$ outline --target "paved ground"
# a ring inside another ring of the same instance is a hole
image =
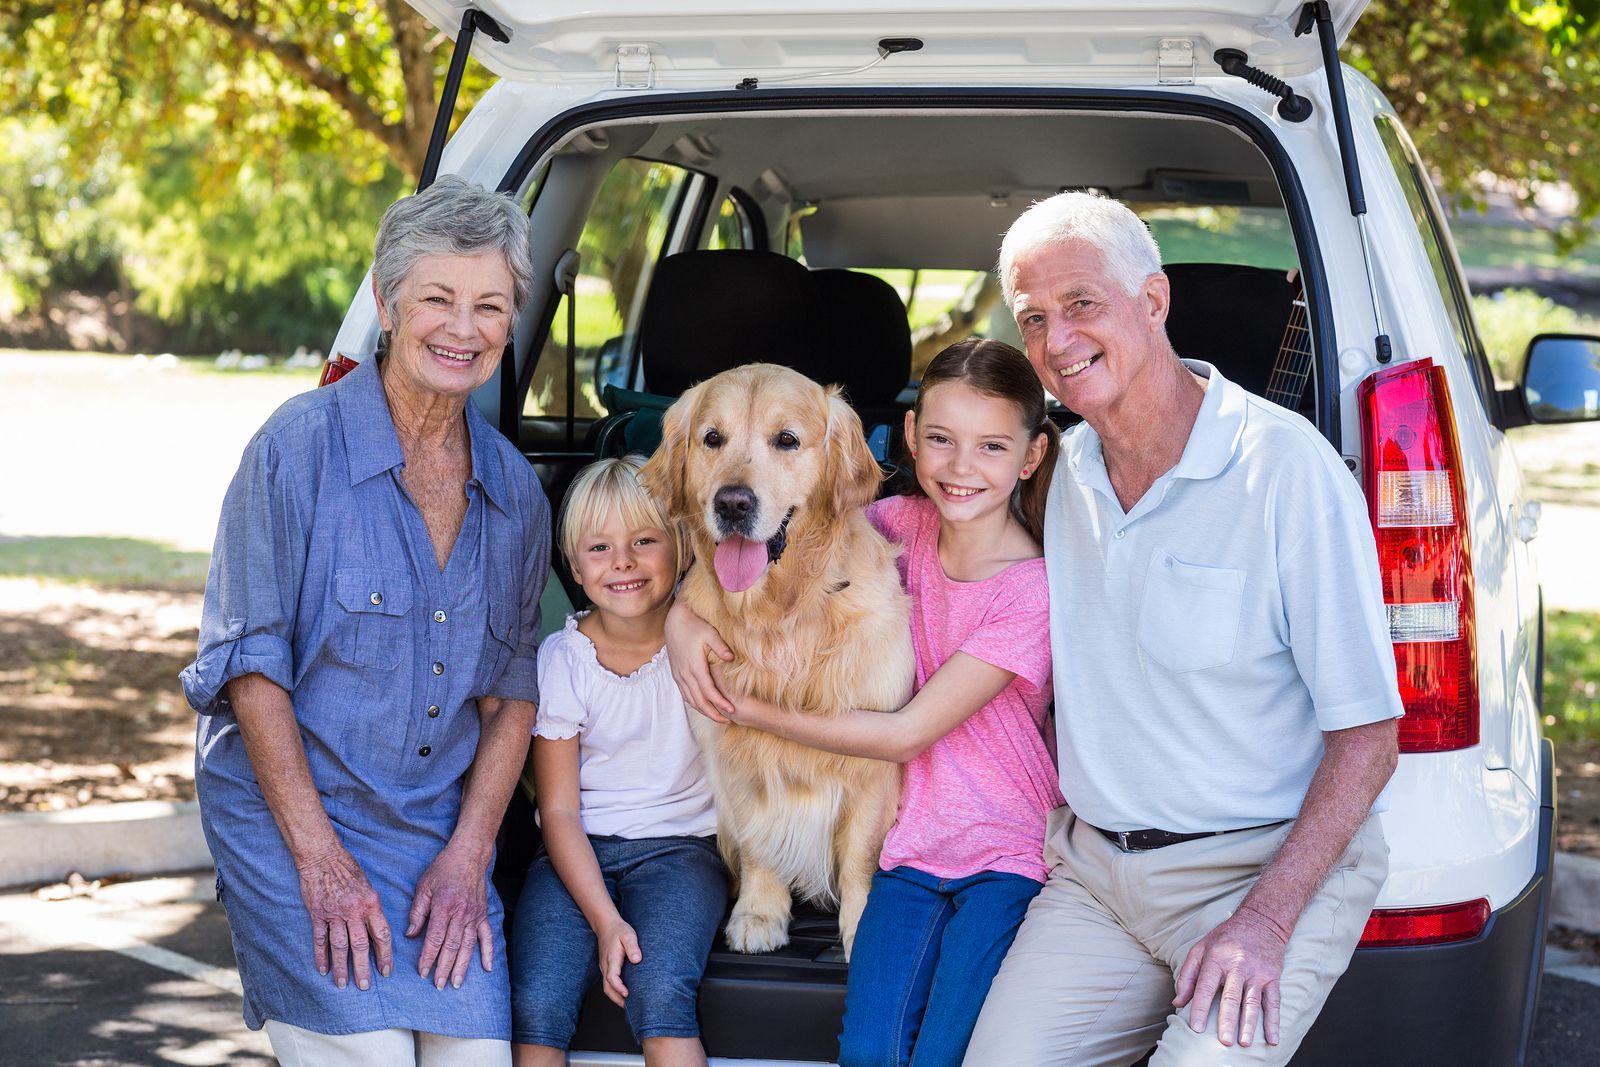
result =
[[[214,900],[209,872],[124,883],[66,899],[46,900],[27,894],[0,895],[0,1066],[155,1067],[159,1065],[267,1065],[273,1063],[264,1035],[246,1030],[241,1022],[239,986],[222,912]],[[1600,958],[1551,948],[1530,1067],[1589,1067],[1600,1059]]]

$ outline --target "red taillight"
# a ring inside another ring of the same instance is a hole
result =
[[[320,387],[332,384],[357,367],[358,363],[342,353],[335,353],[324,363],[318,385]]]
[[[1360,947],[1393,947],[1409,945],[1450,943],[1476,937],[1486,925],[1490,914],[1489,900],[1480,898],[1472,901],[1435,907],[1375,910],[1368,919],[1360,943]]]
[[[1399,723],[1399,745],[1401,752],[1434,752],[1470,747],[1479,741],[1479,716],[1473,623],[1473,590],[1467,519],[1458,446],[1443,368],[1423,358],[1376,372],[1359,386],[1366,492],[1375,534],[1400,693],[1407,714]]]

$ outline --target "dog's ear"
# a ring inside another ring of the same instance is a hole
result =
[[[884,475],[866,442],[860,418],[845,400],[837,386],[830,386],[826,392],[829,411],[827,453],[832,469],[832,499],[835,509],[841,513],[868,505],[875,500]]]
[[[686,490],[688,436],[692,411],[703,385],[697,385],[683,393],[668,409],[663,416],[661,443],[640,472],[640,480],[646,489],[673,520],[681,520],[687,511]]]

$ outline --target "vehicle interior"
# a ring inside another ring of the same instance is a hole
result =
[[[899,464],[898,430],[923,368],[940,347],[974,333],[1021,344],[991,274],[1001,235],[1030,203],[1066,189],[1096,190],[1123,200],[1146,220],[1161,247],[1174,294],[1167,328],[1178,354],[1211,362],[1229,379],[1316,419],[1317,372],[1307,307],[1297,279],[1309,221],[1292,219],[1279,173],[1246,130],[1211,117],[1142,111],[810,110],[616,120],[574,129],[539,163],[525,194],[533,226],[537,291],[518,328],[515,383],[503,383],[502,398],[517,398],[499,425],[531,458],[556,506],[577,468],[597,457],[654,448],[662,410],[690,384],[747,361],[777,362],[843,387],[887,472]],[[705,1046],[711,1055],[833,1060],[846,976],[831,915],[799,907],[787,948],[757,957],[715,950],[700,993]],[[637,1053],[622,1013],[595,990],[588,1000],[574,1048]],[[537,839],[524,795],[508,819],[497,880],[509,906]],[[557,626],[579,593],[559,562],[545,602],[545,627]]]

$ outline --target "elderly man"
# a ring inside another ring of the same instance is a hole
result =
[[[1387,871],[1387,850],[1374,807],[1397,761],[1395,718],[1402,714],[1365,501],[1340,459],[1309,423],[1242,390],[1205,363],[1181,360],[1164,333],[1170,292],[1155,243],[1140,220],[1115,200],[1068,192],[1034,205],[1007,234],[1000,254],[1000,278],[1033,365],[1046,389],[1086,420],[1067,435],[1051,492],[1045,538],[1063,807],[1052,814],[1045,856],[1052,868],[989,994],[966,1058],[967,1065],[1127,1064],[1158,1043],[1153,1064],[1282,1064],[1289,1060],[1348,962]]]

